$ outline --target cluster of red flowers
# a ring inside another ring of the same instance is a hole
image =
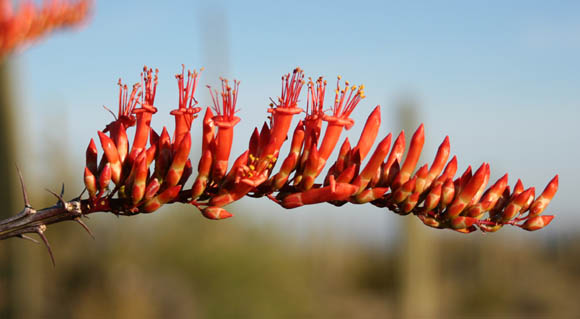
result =
[[[150,125],[153,114],[157,112],[154,102],[157,84],[157,72],[145,67],[141,76],[141,83],[133,85],[131,92],[119,81],[120,90],[118,116],[102,131],[97,132],[105,155],[98,163],[96,145],[92,139],[87,150],[84,179],[90,198],[84,212],[105,211],[128,214],[151,213],[167,203],[178,202],[194,205],[209,219],[223,219],[233,216],[223,207],[245,196],[267,197],[287,209],[324,202],[336,205],[370,203],[378,207],[385,207],[401,215],[414,214],[427,225],[436,228],[447,228],[466,233],[479,229],[485,232],[494,232],[506,224],[518,226],[526,230],[536,230],[548,225],[554,216],[541,215],[558,188],[558,176],[554,177],[540,196],[536,198],[534,188],[525,189],[520,179],[511,191],[507,183],[507,174],[486,190],[490,175],[490,165],[484,162],[474,174],[470,167],[456,179],[457,157],[448,161],[450,153],[449,137],[444,139],[430,167],[426,164],[416,169],[424,142],[424,129],[422,124],[413,135],[405,158],[405,135],[402,131],[391,145],[392,135],[388,134],[377,145],[364,166],[363,162],[372,149],[380,127],[380,106],[376,107],[370,115],[356,145],[352,147],[347,137],[342,144],[336,160],[330,167],[322,183],[315,183],[338,143],[343,129],[349,129],[355,123],[349,116],[364,97],[364,86],[337,81],[333,106],[327,111],[323,110],[327,82],[322,78],[305,80],[303,71],[298,68],[282,77],[282,90],[279,98],[271,103],[268,112],[272,114],[259,131],[255,129],[250,139],[248,149],[237,158],[230,167],[230,154],[235,126],[241,119],[235,115],[240,82],[221,79],[221,91],[210,89],[213,105],[205,109],[202,126],[201,158],[198,163],[196,176],[190,189],[185,186],[194,169],[189,157],[191,146],[191,125],[201,110],[194,96],[200,74],[196,71],[178,74],[179,107],[171,112],[175,119],[175,131],[171,137],[165,126],[159,135]],[[302,112],[299,97],[305,83],[308,89],[305,117],[297,123],[292,135],[290,150],[275,174],[274,169],[279,160],[281,147],[287,138],[294,116]],[[135,125],[136,133],[131,146],[125,130]],[[321,139],[323,121],[327,126]],[[112,180],[114,187],[108,188]]]
[[[18,48],[29,43],[50,32],[55,29],[74,26],[78,24],[86,18],[91,4],[91,0],[79,0],[73,3],[57,0],[45,1],[40,8],[31,1],[25,2],[14,11],[12,0],[0,0],[0,57],[12,52]]]

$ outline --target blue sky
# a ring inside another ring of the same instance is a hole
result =
[[[357,123],[351,134],[359,133],[367,115],[376,104],[382,105],[385,133],[399,129],[394,105],[401,96],[412,95],[419,105],[419,120],[426,125],[426,161],[431,161],[437,146],[447,134],[451,137],[452,152],[459,157],[460,169],[489,160],[493,179],[508,171],[512,186],[519,176],[526,186],[535,185],[539,194],[554,174],[560,173],[560,190],[550,209],[559,216],[547,233],[577,225],[580,220],[575,199],[579,189],[580,171],[578,167],[580,130],[576,126],[580,113],[580,1],[491,1],[397,2],[375,1],[358,3],[338,1],[313,3],[305,1],[280,2],[266,1],[251,2],[243,1],[199,3],[191,1],[99,1],[91,21],[79,30],[57,34],[30,48],[15,59],[22,120],[32,121],[38,129],[32,135],[30,144],[39,145],[52,135],[43,121],[64,115],[68,136],[61,141],[72,154],[79,154],[74,167],[82,171],[82,155],[88,140],[110,120],[102,105],[116,107],[118,77],[129,83],[137,82],[143,64],[160,68],[157,126],[173,124],[166,111],[175,108],[177,100],[174,76],[184,63],[189,68],[205,67],[201,84],[217,84],[217,77],[222,75],[242,80],[239,103],[243,120],[237,129],[235,155],[241,152],[253,127],[261,125],[269,98],[279,95],[281,75],[300,65],[312,78],[324,74],[332,83],[338,74],[353,82],[365,84],[367,97],[353,115]],[[397,222],[397,218],[369,208],[367,218],[354,218],[347,209],[333,217],[340,228],[349,227],[356,238],[367,233],[384,236],[384,224]],[[270,212],[279,210],[263,204],[267,213],[255,212],[256,219],[295,224],[295,228],[329,221],[325,206],[297,211],[298,217]],[[203,106],[209,102],[204,91],[199,97]]]

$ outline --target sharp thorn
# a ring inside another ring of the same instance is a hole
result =
[[[45,190],[52,194],[54,196],[58,199],[58,203],[60,203],[64,206],[65,206],[65,202],[66,203],[61,195],[57,194],[49,189],[46,188]]]
[[[63,198],[64,195],[65,187],[64,183],[62,183],[61,191],[60,194],[60,198]]]
[[[24,201],[25,207],[31,208],[31,207],[28,196],[26,190],[22,175],[20,168],[16,165],[16,167],[19,177],[22,191],[23,195],[23,199]]]
[[[17,237],[19,237],[23,239],[25,239],[33,242],[37,244],[39,244],[39,242],[35,239],[23,234],[22,234]]]
[[[46,226],[42,225],[35,230],[44,243],[47,249],[50,256],[53,267],[56,267],[56,265],[53,253],[49,242],[47,238],[44,234],[44,230],[46,229]]]
[[[84,189],[83,187],[83,191],[74,199],[76,200],[80,200],[81,198],[87,190],[86,186]]]
[[[88,226],[79,218],[81,217],[78,217],[74,219],[80,226],[86,230],[86,232],[92,237],[93,241],[95,238],[92,232]]]

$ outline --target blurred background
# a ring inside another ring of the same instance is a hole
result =
[[[0,155],[4,219],[20,210],[22,201],[13,163],[22,168],[34,208],[52,205],[54,201],[44,188],[58,190],[64,181],[68,199],[81,192],[85,147],[112,118],[102,106],[117,108],[118,78],[129,84],[137,82],[143,65],[160,68],[154,128],[174,127],[168,112],[177,106],[177,88],[174,77],[182,68],[204,68],[197,97],[203,107],[210,103],[205,85],[217,85],[219,75],[241,80],[238,104],[242,121],[236,128],[233,157],[245,150],[252,129],[264,122],[269,99],[280,95],[280,76],[299,66],[311,77],[325,76],[332,87],[337,74],[354,83],[365,83],[367,97],[353,114],[357,125],[344,136],[357,137],[372,107],[381,105],[383,123],[381,136],[404,129],[409,133],[425,122],[426,134],[423,162],[431,162],[439,144],[449,134],[452,153],[458,156],[460,173],[468,166],[490,161],[493,182],[508,171],[512,187],[520,177],[526,187],[534,185],[538,195],[555,174],[560,174],[560,189],[546,212],[557,216],[548,228],[531,233],[507,226],[498,233],[465,235],[427,228],[415,217],[401,217],[370,205],[334,207],[326,204],[286,211],[264,199],[243,199],[228,208],[236,217],[220,222],[207,221],[194,208],[183,205],[164,208],[154,214],[127,218],[95,214],[87,221],[98,239],[93,241],[77,224],[65,223],[49,227],[48,232],[58,265],[54,270],[43,247],[16,239],[0,242],[0,318],[153,318],[157,317],[208,318],[321,318],[576,317],[580,308],[574,297],[580,282],[580,245],[578,203],[580,117],[580,2],[492,1],[469,3],[459,1],[400,3],[380,1],[348,2],[198,2],[182,0],[169,3],[157,1],[98,1],[91,20],[82,29],[55,34],[2,63],[2,144]],[[196,166],[198,145],[191,158]],[[192,132],[202,132],[197,120]]]

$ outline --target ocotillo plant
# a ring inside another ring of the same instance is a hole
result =
[[[352,145],[347,137],[343,142],[333,163],[326,165],[340,140],[341,133],[355,125],[350,115],[365,96],[363,85],[352,85],[338,77],[332,106],[326,111],[324,105],[327,82],[322,78],[305,80],[304,71],[298,68],[283,76],[280,96],[270,104],[268,121],[253,131],[247,149],[230,164],[230,154],[236,124],[240,121],[236,108],[240,82],[221,79],[221,89],[210,88],[212,107],[205,107],[200,134],[191,135],[192,125],[202,110],[195,96],[201,71],[183,71],[176,75],[178,90],[178,108],[170,111],[176,120],[173,135],[164,126],[160,133],[152,128],[152,117],[159,110],[155,105],[158,71],[144,66],[140,82],[130,88],[119,80],[119,94],[118,109],[113,121],[97,132],[102,151],[100,158],[97,143],[91,138],[87,149],[84,181],[87,191],[67,202],[62,193],[55,195],[59,201],[52,207],[36,210],[30,205],[23,183],[24,209],[14,217],[0,221],[0,239],[14,237],[29,238],[25,234],[36,233],[44,241],[54,262],[50,246],[44,234],[47,225],[73,219],[91,233],[81,217],[97,212],[105,212],[126,216],[157,212],[165,204],[182,203],[199,210],[207,219],[220,220],[234,216],[224,207],[245,196],[266,197],[286,209],[325,202],[337,206],[366,203],[404,215],[416,215],[426,226],[466,233],[475,231],[494,232],[506,225],[512,225],[530,231],[541,229],[550,223],[554,216],[541,215],[557,191],[558,175],[554,177],[537,198],[534,187],[525,188],[520,180],[510,189],[507,173],[486,190],[490,176],[490,165],[484,162],[473,174],[471,165],[457,178],[457,159],[454,155],[450,161],[450,142],[447,136],[441,144],[431,165],[426,164],[416,169],[424,142],[424,126],[420,125],[412,136],[404,159],[406,145],[404,131],[394,139],[390,133],[374,147],[381,121],[380,106],[372,111],[356,144]],[[201,138],[201,157],[196,163],[189,158],[192,142],[195,137]],[[288,155],[280,154],[281,147],[288,138],[291,143]],[[304,112],[306,116],[297,122],[289,139],[293,118]],[[300,97],[305,84],[307,88],[305,109]],[[128,130],[136,126],[133,140],[128,139]],[[197,176],[188,184],[194,170],[193,163],[197,164]],[[327,166],[326,177],[319,179]]]
[[[32,42],[54,30],[64,28],[76,26],[85,20],[91,5],[91,0],[79,0],[75,2],[63,1],[56,0],[50,1],[45,0],[41,6],[36,5],[31,1],[21,3],[19,7],[14,8],[12,0],[0,0],[0,61],[6,55]]]

